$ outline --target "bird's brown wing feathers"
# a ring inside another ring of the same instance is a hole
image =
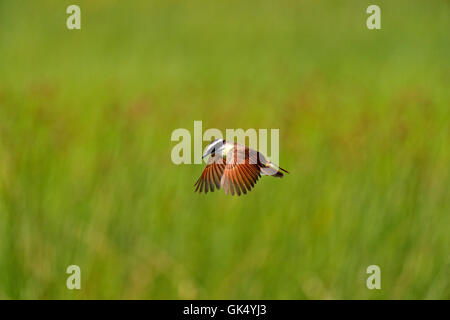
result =
[[[226,194],[231,193],[232,195],[236,194],[240,196],[242,192],[245,194],[253,188],[261,175],[261,164],[258,158],[258,152],[247,148],[238,146],[230,151],[227,155],[227,161],[220,157],[216,156],[210,158],[205,168],[200,177],[194,185],[195,191],[208,193],[208,190],[212,192],[216,189],[224,188]]]
[[[235,144],[235,148],[228,153],[224,173],[221,180],[221,186],[223,187],[226,194],[231,193],[232,195],[236,194],[240,196],[242,192],[245,194],[253,188],[260,176],[260,166],[257,160],[257,152],[253,150],[249,153],[249,149],[245,147],[243,148],[239,145]]]
[[[232,195],[236,194],[240,196],[242,192],[245,194],[253,188],[260,176],[259,166],[247,163],[243,164],[226,164],[225,168],[224,173],[221,180],[221,184],[223,187],[226,194],[231,193]]]
[[[221,186],[221,181],[225,168],[226,164],[221,161],[223,159],[216,157],[211,157],[208,162],[207,165],[199,178],[194,185],[196,192],[202,193],[204,191],[206,194],[209,191],[213,192],[215,188],[220,190]]]

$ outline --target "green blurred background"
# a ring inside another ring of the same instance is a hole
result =
[[[363,299],[450,299],[449,113],[450,99],[450,5],[448,1],[196,1],[0,1],[0,298],[7,299],[179,299]],[[205,195],[193,194],[193,186],[204,165],[174,165],[171,161],[171,132],[178,127],[193,130],[193,120],[203,120],[203,128],[280,128],[280,165],[292,173],[281,180],[266,177],[245,197],[230,197],[221,192]],[[77,3],[81,8],[82,30],[69,31],[66,27],[66,6]],[[67,290],[65,268],[73,263],[81,267],[82,290]],[[366,267],[373,264],[381,266],[381,290],[366,289]],[[381,6],[381,30],[368,31],[366,9],[371,3]]]

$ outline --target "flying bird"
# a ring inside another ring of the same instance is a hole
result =
[[[239,196],[243,193],[245,194],[253,188],[261,175],[269,175],[280,178],[284,176],[283,172],[289,173],[289,172],[274,164],[265,158],[263,154],[255,150],[234,142],[229,142],[222,139],[217,139],[208,145],[202,159],[210,155],[206,166],[200,177],[194,185],[196,192],[203,193],[213,192],[214,190],[223,188],[226,194],[231,193],[231,195],[237,194]]]

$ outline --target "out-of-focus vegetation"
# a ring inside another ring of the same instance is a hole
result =
[[[449,1],[380,1],[382,30],[372,32],[366,28],[368,2],[358,1],[77,1],[82,11],[82,30],[69,32],[66,27],[66,8],[73,1],[0,1],[0,298],[13,299],[169,298],[322,299],[449,298],[450,207],[449,202],[450,10]],[[193,185],[204,165],[172,165],[170,132],[177,128],[193,129],[193,120],[203,120],[203,128],[280,128],[280,165],[292,172],[282,179],[263,178],[252,192],[244,197],[228,197],[222,192],[205,195],[193,194]],[[66,289],[66,267],[74,263],[82,267],[82,290]],[[373,264],[381,266],[381,290],[366,289],[366,267]]]

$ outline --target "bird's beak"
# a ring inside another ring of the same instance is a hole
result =
[[[214,153],[215,151],[215,149],[210,150],[206,151],[206,152],[202,157],[202,159],[208,156],[209,155]]]

